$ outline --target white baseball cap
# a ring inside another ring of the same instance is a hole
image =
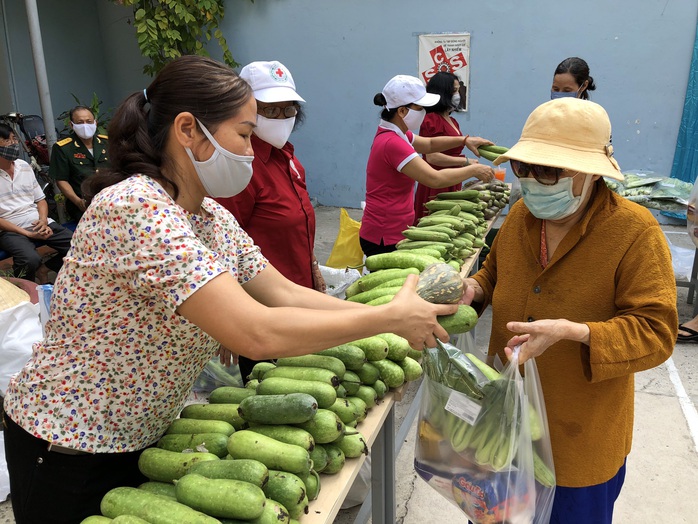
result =
[[[419,105],[425,107],[435,106],[440,100],[440,95],[426,92],[426,88],[419,78],[407,75],[396,75],[383,88],[382,93],[387,101],[386,108],[393,109],[411,104]]]
[[[284,65],[277,61],[257,61],[249,64],[242,68],[240,75],[251,87],[257,100],[268,103],[288,101],[294,101],[305,102],[305,100],[297,94],[295,84],[292,76],[290,72]]]

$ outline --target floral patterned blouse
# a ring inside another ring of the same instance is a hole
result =
[[[33,357],[11,382],[4,404],[9,416],[24,429],[39,438],[61,445],[89,452],[124,452],[142,449],[158,440],[183,407],[194,381],[220,344],[176,313],[176,308],[205,284],[223,272],[230,271],[242,285],[264,269],[268,262],[230,213],[211,199],[203,200],[201,215],[192,214],[177,205],[158,183],[146,176],[134,176],[99,193],[81,220],[54,286],[45,340],[35,345]]]

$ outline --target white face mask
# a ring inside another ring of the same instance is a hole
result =
[[[92,138],[96,132],[97,128],[97,123],[95,122],[91,124],[76,124],[71,122],[74,131],[78,136],[84,140],[88,140]]]
[[[451,102],[452,107],[457,109],[459,106],[461,101],[461,97],[459,93],[455,93],[452,97]]]
[[[252,162],[255,156],[241,156],[230,152],[221,147],[201,122],[197,121],[206,136],[215,149],[211,157],[205,161],[196,161],[189,147],[185,149],[194,166],[198,176],[209,196],[224,198],[235,196],[244,190],[251,178],[253,173]]]
[[[426,115],[426,111],[423,109],[417,111],[412,109],[408,108],[408,113],[403,119],[404,122],[408,129],[414,132],[418,132],[421,125]]]
[[[287,142],[295,124],[296,118],[294,117],[282,119],[270,119],[261,115],[257,115],[257,126],[254,130],[254,134],[264,141],[276,148],[282,148]]]

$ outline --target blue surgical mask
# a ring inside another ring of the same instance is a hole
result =
[[[568,92],[552,91],[551,89],[551,100],[568,97],[573,98],[577,98],[578,92]]]
[[[587,174],[582,191],[579,196],[575,196],[572,187],[575,176],[560,178],[556,185],[545,185],[532,178],[524,178],[520,179],[522,197],[530,212],[537,218],[545,220],[556,220],[565,218],[576,212],[585,198],[593,177]]]

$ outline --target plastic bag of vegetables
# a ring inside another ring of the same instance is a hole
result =
[[[504,366],[501,373],[484,363],[482,359],[470,353],[463,353],[449,344],[440,344],[438,348],[425,349],[423,359],[425,389],[421,400],[414,466],[417,473],[451,503],[457,505],[474,524],[517,523],[543,524],[549,522],[555,487],[555,479],[546,413],[535,361],[531,359],[524,364],[524,376],[515,360]]]
[[[192,391],[208,393],[219,387],[226,386],[233,386],[242,387],[243,383],[238,366],[234,365],[227,367],[220,363],[218,355],[208,362],[196,380],[192,388]]]

